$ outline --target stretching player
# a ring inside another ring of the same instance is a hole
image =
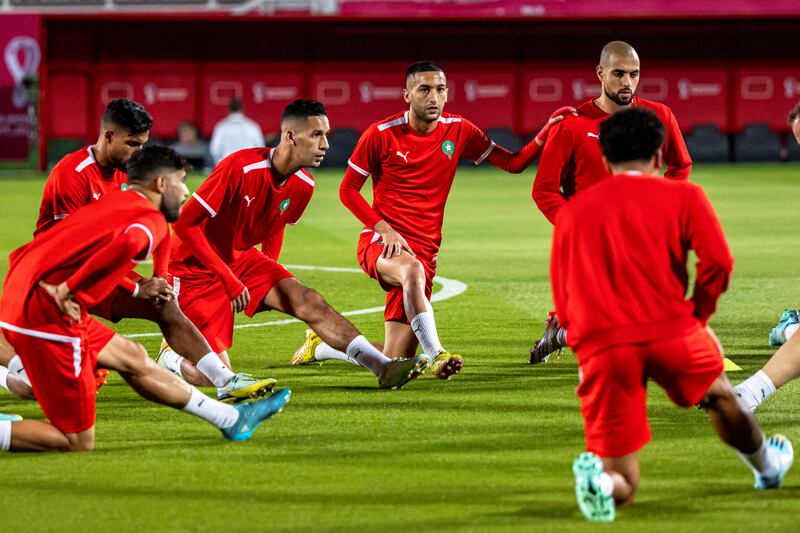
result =
[[[170,271],[173,275],[180,307],[199,329],[218,354],[232,346],[234,313],[242,311],[251,317],[258,312],[276,309],[304,321],[330,344],[373,372],[382,388],[398,388],[423,373],[429,362],[426,357],[415,357],[393,361],[371,345],[353,325],[327,304],[319,294],[301,283],[277,262],[282,245],[285,225],[298,222],[312,196],[315,181],[305,167],[318,167],[328,148],[329,123],[324,106],[317,101],[301,99],[290,103],[284,111],[281,124],[281,141],[275,149],[261,148],[240,150],[222,160],[189,201],[174,228],[173,251]],[[262,244],[261,252],[253,247]]]
[[[472,159],[477,165],[485,160],[507,172],[520,173],[534,161],[547,137],[549,127],[572,108],[560,108],[537,137],[517,153],[512,154],[486,137],[482,131],[465,118],[443,112],[448,92],[446,76],[441,66],[428,60],[412,64],[407,70],[403,95],[410,110],[386,118],[371,125],[362,136],[350,159],[340,190],[341,201],[365,226],[358,243],[358,259],[362,269],[386,291],[384,352],[393,357],[412,357],[416,352],[418,342],[432,361],[432,373],[439,378],[447,379],[462,370],[462,356],[445,351],[440,341],[429,300],[441,241],[444,209],[455,175],[459,159]],[[304,344],[294,353],[293,364],[306,364],[327,359],[349,360],[347,355],[326,345],[313,330],[308,330]],[[360,192],[370,175],[373,182],[373,206],[369,205]]]
[[[610,176],[569,201],[556,217],[550,272],[555,306],[569,334],[569,345],[575,350],[580,368],[580,384],[577,391],[581,404],[587,448],[573,463],[578,505],[586,518],[593,521],[613,521],[616,505],[632,504],[639,481],[638,451],[650,440],[646,406],[646,381],[649,377],[662,386],[675,404],[687,408],[698,404],[709,413],[712,426],[720,438],[735,449],[754,473],[756,489],[779,488],[794,458],[791,443],[783,436],[764,438],[753,416],[740,405],[723,370],[722,350],[707,323],[728,283],[733,261],[718,220],[702,188],[688,182],[657,179],[662,162],[663,126],[654,112],[636,107],[615,114],[600,125],[600,145]],[[686,264],[690,248],[698,255],[697,272],[692,298],[685,299],[688,283]]]
[[[800,336],[794,335],[800,326],[800,318],[796,309],[787,309],[782,314],[778,323],[771,331],[769,337],[769,343],[773,346],[781,346],[778,350],[759,371],[749,378],[735,387],[735,391],[748,408],[754,411],[767,398],[788,382],[800,377]],[[800,145],[800,103],[789,112],[788,121],[795,139]]]
[[[128,165],[129,190],[109,192],[105,198],[73,213],[68,219],[11,254],[10,267],[0,299],[0,328],[22,359],[42,410],[50,423],[7,416],[0,421],[0,449],[16,451],[88,451],[94,448],[95,396],[94,368],[98,365],[117,371],[142,397],[195,415],[213,424],[230,440],[246,440],[261,421],[277,413],[288,400],[290,391],[284,389],[264,399],[234,407],[209,398],[154,363],[141,345],[119,335],[89,315],[85,310],[108,296],[129,271],[131,264],[144,261],[169,233],[168,221],[175,221],[188,194],[184,181],[186,161],[169,148],[153,146],[133,155]]]
[[[635,96],[640,74],[640,61],[637,53],[629,44],[619,41],[612,41],[603,48],[596,71],[602,89],[599,97],[588,101],[577,108],[579,116],[554,126],[550,139],[542,153],[533,188],[532,195],[537,206],[552,224],[557,214],[570,198],[609,175],[603,164],[599,141],[599,124],[613,113],[632,106],[650,109],[657,115],[667,129],[662,149],[666,166],[665,177],[678,180],[688,180],[692,163],[675,117],[666,105]],[[566,346],[566,332],[560,326],[556,315],[552,312],[547,319],[544,334],[530,351],[530,364],[536,364],[546,361],[550,354]]]
[[[109,103],[102,118],[100,134],[96,143],[66,156],[54,167],[46,183],[34,236],[38,236],[48,231],[72,213],[84,206],[96,201],[112,191],[127,187],[125,165],[133,154],[140,151],[148,139],[153,120],[140,104],[129,100],[114,100]],[[214,385],[219,387],[218,397],[227,401],[236,401],[246,397],[260,395],[271,389],[275,383],[273,379],[260,380],[243,373],[234,374],[227,359],[223,362],[210,348],[198,331],[184,315],[173,300],[172,291],[166,280],[169,257],[169,235],[154,252],[154,277],[143,278],[132,271],[110,295],[87,311],[115,323],[122,318],[139,318],[156,322],[170,343],[197,365],[203,374],[197,384],[207,386]],[[6,388],[23,396],[32,398],[32,393],[19,357],[12,357],[14,352],[8,352],[0,360],[10,369],[0,368],[0,385],[8,374]],[[106,371],[102,368],[98,385],[104,381]]]

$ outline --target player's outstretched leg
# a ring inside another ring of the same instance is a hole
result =
[[[262,396],[273,390],[277,382],[271,378],[257,378],[248,374],[233,372],[226,354],[216,354],[199,331],[180,309],[175,301],[159,304],[153,304],[148,301],[119,297],[113,303],[114,315],[127,318],[138,318],[152,321],[158,324],[166,340],[158,356],[158,364],[178,375],[191,384],[197,386],[217,386],[219,399],[228,402],[235,402]]]
[[[143,397],[151,401],[179,409],[204,419],[222,431],[224,437],[230,440],[248,440],[252,432],[260,422],[269,418],[281,410],[289,398],[290,392],[286,389],[274,393],[268,397],[235,407],[215,400],[205,395],[173,374],[155,364],[149,357],[142,346],[120,335],[115,335],[98,356],[98,363],[118,372],[132,388]]]
[[[546,326],[542,337],[538,340],[530,351],[530,364],[535,364],[546,363],[549,359],[550,355],[556,351],[560,352],[566,345],[566,330],[560,326],[556,312],[550,312],[545,322]]]
[[[709,414],[712,425],[721,439],[738,451],[740,457],[753,471],[755,478],[755,488],[760,489],[779,488],[786,474],[793,464],[793,451],[791,443],[784,437],[777,435],[768,439],[764,437],[752,413],[741,405],[726,376],[722,374],[711,386],[700,404]]]
[[[304,321],[330,347],[344,353],[359,364],[371,370],[378,378],[380,388],[397,389],[423,374],[429,363],[428,357],[423,355],[410,358],[390,359],[366,340],[352,324],[329,305],[318,292],[305,286],[295,278],[285,278],[275,284],[266,297],[264,303],[270,308],[278,310]]]
[[[779,320],[775,327],[772,328],[768,337],[769,346],[781,346],[791,338],[800,326],[800,315],[796,309],[785,309],[779,318]]]
[[[736,386],[734,390],[742,402],[749,410],[754,411],[758,408],[760,404],[788,382],[800,377],[800,335],[795,335],[779,348],[777,352],[772,356],[760,371]]]

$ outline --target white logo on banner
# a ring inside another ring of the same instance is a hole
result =
[[[296,98],[298,92],[296,87],[285,87],[269,86],[262,82],[255,82],[252,87],[253,96],[255,104],[260,104],[266,101],[275,100],[292,100]]]
[[[188,99],[188,90],[185,88],[160,88],[154,83],[147,83],[144,87],[145,98],[146,104],[153,104],[157,102],[169,102],[184,101]]]
[[[592,98],[600,96],[600,86],[596,82],[588,83],[581,79],[575,79],[572,83],[573,99],[580,101],[586,98]]]
[[[480,85],[476,80],[467,80],[464,85],[466,98],[467,102],[473,102],[479,99],[498,98],[506,98],[510,92],[510,87],[507,85]]]
[[[719,97],[722,93],[722,83],[695,83],[686,78],[681,78],[678,82],[678,91],[680,100],[687,100],[693,97]]]
[[[362,104],[377,100],[400,100],[402,97],[402,88],[393,86],[389,87],[376,87],[370,82],[363,82],[359,84],[359,91]]]
[[[14,88],[12,94],[12,103],[17,110],[28,106],[28,97],[23,83],[26,78],[36,73],[41,59],[41,54],[38,42],[33,38],[26,36],[18,36],[11,39],[6,46],[4,53],[5,62],[14,83]]]
[[[784,87],[784,91],[785,97],[789,99],[793,99],[800,95],[800,82],[794,77],[790,76],[790,77],[785,78],[783,83]]]

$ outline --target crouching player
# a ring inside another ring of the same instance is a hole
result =
[[[656,179],[662,161],[663,125],[652,112],[638,107],[616,112],[600,125],[600,141],[604,160],[612,175],[574,198],[562,208],[556,218],[551,265],[551,280],[557,312],[569,334],[568,343],[576,351],[580,369],[579,395],[588,451],[578,456],[573,463],[578,504],[585,517],[593,521],[613,521],[616,505],[632,504],[639,481],[638,451],[651,439],[646,410],[646,379],[651,378],[664,388],[672,401],[683,408],[698,404],[709,413],[714,430],[754,471],[756,489],[779,488],[794,458],[791,443],[781,435],[765,439],[752,415],[741,406],[723,370],[721,347],[706,325],[728,283],[733,262],[719,222],[702,188],[688,182]],[[699,260],[693,296],[685,300],[688,278],[686,267],[688,249],[694,250]]]
[[[230,440],[246,440],[260,422],[278,412],[289,399],[288,388],[261,400],[233,407],[207,397],[152,361],[142,346],[118,334],[88,315],[86,310],[107,296],[129,272],[132,264],[144,261],[168,234],[168,222],[175,222],[188,193],[184,183],[186,162],[170,148],[152,146],[132,156],[128,166],[130,190],[110,192],[104,198],[77,211],[55,227],[11,254],[10,267],[0,299],[0,328],[23,362],[39,403],[50,424],[36,420],[21,420],[9,415],[0,419],[0,449],[18,451],[87,451],[94,447],[95,389],[94,370],[98,365],[116,371],[143,397],[195,415],[213,424]]]

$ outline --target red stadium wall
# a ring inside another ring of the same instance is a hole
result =
[[[402,71],[411,59],[434,58],[444,63],[452,87],[447,111],[463,114],[484,128],[505,127],[524,134],[534,132],[556,107],[583,102],[600,91],[593,72],[598,51],[606,41],[622,37],[636,46],[643,60],[639,95],[670,105],[684,130],[709,122],[728,132],[739,131],[746,123],[765,122],[777,131],[786,131],[785,112],[800,99],[800,71],[792,21],[639,21],[545,22],[515,21],[386,21],[231,19],[93,18],[45,18],[45,58],[42,75],[42,138],[94,138],[100,113],[110,98],[127,97],[143,102],[155,117],[154,136],[171,139],[180,121],[195,121],[207,137],[232,96],[243,98],[246,112],[269,130],[275,130],[284,104],[304,95],[327,103],[333,127],[363,129],[371,122],[405,108],[401,95]]]

